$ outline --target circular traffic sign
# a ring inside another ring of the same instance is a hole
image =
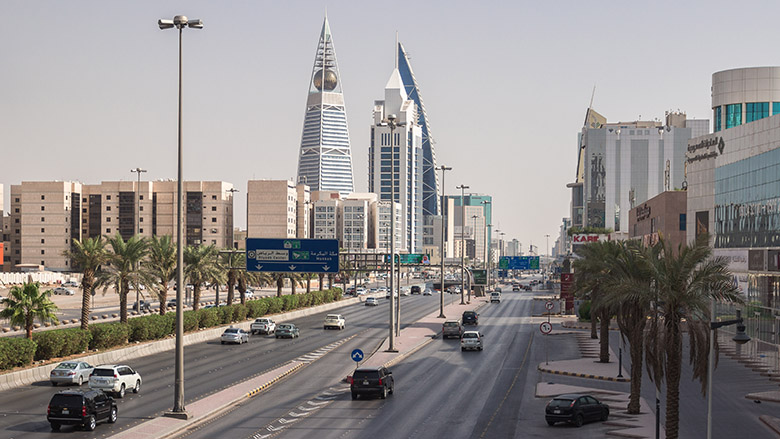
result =
[[[549,311],[553,309],[554,307],[554,303],[551,301],[547,301],[545,304],[545,308]]]
[[[358,362],[362,361],[364,357],[364,354],[362,350],[358,349],[354,349],[351,354],[351,359],[352,357],[353,361]]]
[[[552,326],[551,323],[547,322],[544,322],[540,324],[540,331],[544,334],[550,334],[552,330]]]

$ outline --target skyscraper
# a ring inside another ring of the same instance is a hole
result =
[[[409,56],[399,41],[398,46],[398,68],[408,99],[414,101],[417,107],[417,124],[421,127],[423,161],[422,166],[423,178],[422,183],[423,215],[439,215],[438,181],[438,175],[435,170],[436,164],[436,157],[431,133],[428,118],[417,81],[409,61]]]
[[[298,182],[308,185],[312,191],[334,190],[344,196],[354,191],[350,144],[346,113],[335,50],[328,21],[326,15],[323,25],[315,57],[310,83],[302,135],[298,169]]]

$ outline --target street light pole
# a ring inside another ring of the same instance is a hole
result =
[[[445,210],[446,197],[444,193],[445,189],[444,180],[445,171],[452,170],[452,167],[448,167],[443,165],[435,169],[442,170],[441,189],[442,187],[441,202],[441,244],[440,249],[441,265],[440,282],[441,280],[440,289],[440,313],[439,318],[446,318],[446,317],[443,311],[444,303],[444,298],[445,260],[445,229],[446,223],[444,214]]]
[[[462,184],[455,189],[461,189],[462,194],[461,199],[461,245],[461,305],[465,305],[464,299],[465,291],[465,222],[465,189],[468,189],[469,187]]]
[[[547,269],[549,269],[549,257],[550,259],[549,252],[549,239],[550,235],[549,234],[545,234],[546,240],[546,249],[545,258],[547,261]],[[543,277],[542,280],[543,284],[543,288],[545,288],[546,284],[545,283],[545,270],[542,270]]]
[[[140,233],[140,178],[141,174],[148,171],[140,168],[132,169],[129,171],[137,173],[138,177],[136,188],[136,222],[135,226],[134,235],[138,236]],[[140,314],[140,306],[139,287],[140,286],[136,285],[136,307],[135,311]]]
[[[390,212],[391,210],[390,257],[391,261],[390,266],[390,293],[391,298],[390,307],[390,318],[389,339],[388,352],[395,352],[395,329],[396,324],[395,319],[396,318],[395,309],[396,305],[400,305],[400,294],[397,296],[399,304],[396,304],[396,287],[394,279],[395,275],[395,194],[395,143],[394,132],[397,127],[406,125],[403,123],[396,123],[397,116],[394,114],[387,115],[387,120],[384,124],[390,129],[391,163],[391,195]]]
[[[487,272],[486,281],[488,289],[491,286],[490,281],[492,258],[492,242],[489,241],[490,237],[490,233],[489,231],[493,224],[486,224],[485,230],[486,236],[486,256],[485,265]]]
[[[477,221],[478,215],[472,215],[472,219],[474,220],[474,227],[473,231],[474,239],[474,261],[476,261],[476,228]],[[467,303],[470,303],[471,295],[471,290],[473,286],[471,284],[468,292],[468,296]],[[474,269],[476,264],[472,261],[472,269]]]
[[[171,19],[158,19],[158,25],[161,30],[175,28],[179,31],[178,84],[178,139],[177,210],[177,279],[176,302],[176,312],[175,373],[174,400],[173,409],[165,414],[167,416],[188,420],[189,416],[184,407],[183,338],[183,323],[182,292],[185,288],[183,272],[184,265],[183,260],[183,167],[182,130],[182,32],[185,27],[202,29],[204,23],[199,19],[189,20],[186,16],[178,15]]]

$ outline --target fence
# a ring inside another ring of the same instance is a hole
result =
[[[736,344],[736,351],[738,355],[750,358],[761,363],[773,371],[780,372],[780,309],[767,307],[752,303],[743,305],[716,303],[715,310],[715,321],[735,319],[737,309],[742,310],[742,315],[746,329],[746,334],[752,339],[744,345]],[[736,331],[736,325],[731,325],[719,329],[719,342],[730,341]]]
[[[68,273],[64,273],[44,271],[32,271],[30,272],[0,272],[0,286],[4,284],[5,286],[14,285],[20,285],[26,282],[31,278],[35,282],[39,282],[43,284],[48,284],[61,283],[73,278],[80,277]]]

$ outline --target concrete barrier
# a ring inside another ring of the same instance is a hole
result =
[[[132,360],[174,349],[175,345],[175,337],[171,336],[164,339],[134,344],[103,352],[92,354],[88,354],[78,357],[78,361],[84,361],[93,365],[125,363]],[[21,387],[39,381],[48,381],[52,370],[60,362],[54,362],[47,364],[10,372],[0,375],[0,391]],[[363,301],[366,296],[362,296],[329,303],[309,308],[301,309],[272,316],[276,322],[283,322],[351,305]],[[248,331],[253,320],[218,327],[200,330],[185,334],[184,339],[185,346],[209,340],[216,340],[227,327],[232,326]]]

